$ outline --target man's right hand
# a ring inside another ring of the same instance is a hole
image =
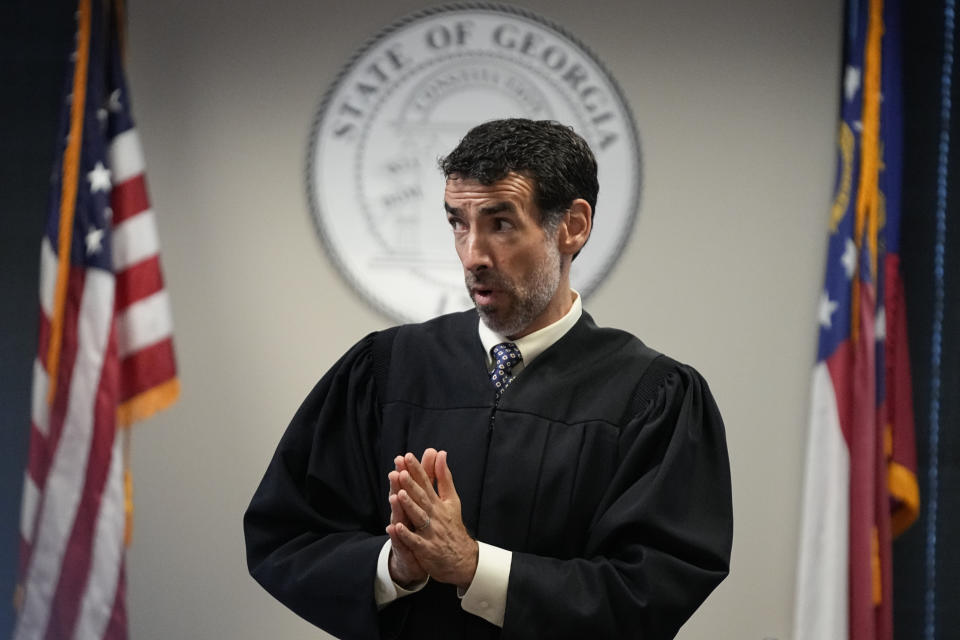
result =
[[[429,577],[412,552],[398,537],[396,526],[399,522],[413,531],[414,527],[410,521],[399,502],[398,493],[400,489],[399,480],[400,472],[406,469],[406,464],[402,456],[396,456],[395,461],[395,470],[388,474],[390,490],[388,499],[391,507],[391,514],[390,523],[385,530],[390,537],[392,547],[388,562],[388,566],[391,578],[395,583],[403,587],[411,586],[424,581]],[[423,452],[422,461],[424,468],[428,470],[429,480],[431,485],[435,479],[432,475],[437,454],[436,450],[429,448]]]

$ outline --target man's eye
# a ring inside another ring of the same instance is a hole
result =
[[[448,221],[453,231],[458,231],[463,230],[464,226],[461,220],[453,218],[448,218]]]
[[[504,218],[499,218],[495,220],[495,226],[496,230],[501,231],[512,230],[514,227],[513,222],[509,220]]]

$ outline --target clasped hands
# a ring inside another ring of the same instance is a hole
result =
[[[467,590],[477,569],[478,545],[467,532],[461,517],[461,505],[447,461],[447,452],[427,448],[419,461],[412,452],[395,458],[395,470],[388,474],[390,490],[388,499],[391,509],[390,523],[385,529],[393,544],[388,564],[391,578],[401,586],[414,584],[430,577],[441,582],[457,585],[461,590]]]

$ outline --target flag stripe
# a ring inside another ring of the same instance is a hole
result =
[[[147,209],[114,225],[113,234],[113,266],[118,275],[125,269],[141,261],[155,256],[159,250],[159,240],[156,229],[156,224],[152,210]]]
[[[57,259],[52,246],[48,237],[44,234],[41,245],[40,284],[39,289],[41,309],[43,314],[48,318],[52,317],[54,302],[54,292],[56,287],[57,265]],[[41,352],[45,360],[46,357],[46,348]]]
[[[51,458],[59,446],[67,417],[71,389],[74,382],[70,373],[74,371],[80,345],[77,340],[79,304],[78,296],[82,295],[86,279],[83,269],[74,269],[70,271],[69,284],[70,296],[64,312],[63,335],[63,346],[60,357],[61,365],[56,393],[50,406],[48,422],[48,431],[45,442]],[[32,470],[39,486],[45,487],[49,467]]]
[[[112,609],[110,613],[108,624],[103,636],[103,640],[126,640],[127,618],[126,607],[123,595],[126,589],[126,577],[125,562],[122,562],[119,570],[118,583],[116,591],[117,595]]]
[[[172,319],[169,313],[169,299],[166,291],[161,291],[133,304],[117,316],[118,329],[117,334],[119,356],[123,358],[132,353],[172,336]]]
[[[130,218],[148,209],[149,204],[144,174],[139,174],[128,179],[122,183],[115,185],[111,194],[112,220],[115,227]]]
[[[24,474],[24,488],[21,506],[21,535],[24,541],[32,541],[36,520],[37,511],[40,500],[40,491],[28,472]]]
[[[33,482],[41,492],[41,500],[45,485],[47,474],[52,456],[52,452],[47,439],[33,425],[30,431],[30,449],[28,454],[27,473],[31,478]],[[34,532],[34,524],[31,524],[29,528]],[[32,538],[27,541],[32,542]]]
[[[149,390],[158,386],[163,382],[172,378],[175,374],[175,362],[172,338],[167,338],[131,354],[121,361],[121,384],[120,401],[124,402]]]
[[[79,322],[75,316],[78,350],[70,381],[67,417],[45,485],[44,499],[27,580],[31,587],[27,592],[14,640],[34,639],[37,630],[46,630],[51,616],[51,604],[61,572],[62,561],[81,496],[77,479],[84,477],[93,433],[94,399],[103,363],[110,327],[113,296],[113,275],[91,270],[84,281]],[[57,396],[65,395],[62,386]]]
[[[38,328],[38,350],[37,359],[44,371],[45,375],[45,384],[49,385],[49,377],[46,367],[46,358],[48,354],[48,350],[50,329],[50,325],[45,314],[41,311],[39,315]],[[48,388],[46,401],[49,407],[49,386]],[[49,424],[49,409],[47,421]]]
[[[845,429],[851,459],[850,482],[849,580],[850,640],[874,640],[878,637],[875,616],[873,572],[874,552],[873,538],[878,516],[875,499],[879,431],[877,427],[875,379],[876,364],[874,330],[875,303],[873,286],[866,280],[860,287],[859,317],[853,321],[861,327],[859,337],[848,354],[849,358],[843,369],[833,370],[833,365],[840,357],[836,354],[828,359],[835,388],[847,387],[848,392],[837,391],[846,396],[845,405],[850,409],[840,421],[848,420]]]
[[[111,169],[113,173],[112,179],[117,186],[145,171],[145,162],[141,144],[136,129],[132,128],[114,137],[109,146],[108,155]]]
[[[124,543],[123,535],[125,519],[123,484],[122,439],[115,436],[109,463],[109,476],[97,519],[94,540],[90,583],[83,594],[80,613],[74,637],[79,639],[102,638],[116,603],[116,592],[120,577]]]
[[[31,399],[31,419],[34,426],[42,435],[46,436],[49,432],[49,424],[50,408],[47,401],[48,383],[47,373],[39,359],[34,359]]]
[[[920,506],[919,487],[916,475],[916,446],[914,435],[913,403],[909,357],[904,288],[900,275],[900,256],[888,254],[885,267],[887,287],[885,297],[887,343],[886,348],[886,431],[890,439],[889,485],[892,502],[892,534],[897,537],[918,518]]]
[[[164,289],[163,279],[158,256],[154,256],[124,271],[117,276],[117,311],[123,311],[133,304],[160,292]]]
[[[32,544],[21,537],[20,541],[19,550],[20,554],[18,567],[19,575],[25,575],[28,567],[28,562],[32,553]],[[14,598],[14,604],[15,608],[18,612],[22,610],[23,600],[25,592],[24,586],[21,584],[16,587]]]
[[[72,631],[77,628],[80,604],[84,596],[96,597],[89,588],[103,577],[91,572],[92,556],[90,551],[95,545],[94,531],[105,493],[110,491],[106,484],[112,463],[111,458],[117,433],[115,405],[117,382],[117,357],[112,351],[115,347],[115,340],[104,343],[106,350],[97,380],[97,391],[89,396],[94,399],[92,410],[91,439],[80,499],[69,536],[70,542],[63,555],[61,575],[52,604],[53,615],[46,634],[48,640],[57,640],[70,637]],[[108,607],[113,599],[109,598],[98,606]],[[111,331],[108,324],[105,332]]]
[[[828,368],[822,361],[814,367],[808,451],[816,451],[816,455],[807,455],[804,475],[805,483],[802,509],[801,548],[795,618],[794,639],[845,638],[847,633],[847,539],[849,524],[849,492],[850,455],[839,424],[836,395]]]

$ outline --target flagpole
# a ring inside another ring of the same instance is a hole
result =
[[[77,12],[78,27],[71,98],[70,123],[67,146],[64,152],[62,174],[62,184],[57,254],[58,258],[50,337],[47,359],[50,382],[47,397],[48,404],[52,403],[56,393],[63,333],[63,320],[71,255],[73,224],[78,188],[80,156],[83,136],[83,122],[85,109],[91,28],[91,11],[90,0],[79,0]]]

